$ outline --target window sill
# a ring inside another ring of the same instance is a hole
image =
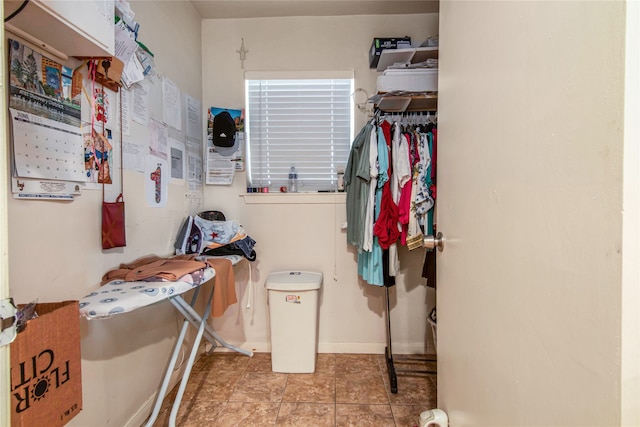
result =
[[[249,193],[241,194],[240,197],[243,197],[246,204],[344,204],[346,201],[346,192],[329,192],[325,193],[311,192],[300,192],[298,193]]]

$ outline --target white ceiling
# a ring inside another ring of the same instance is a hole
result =
[[[330,16],[353,15],[375,15],[425,13],[437,13],[439,9],[439,0],[329,0],[325,1],[321,0],[190,0],[203,19],[274,17],[297,16]]]

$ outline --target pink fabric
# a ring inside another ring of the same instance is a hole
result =
[[[398,209],[399,207],[399,221],[401,225],[400,239],[401,245],[406,245],[406,240],[407,234],[410,215],[411,198],[412,186],[412,180],[408,182],[403,188],[400,199]]]
[[[402,187],[400,198],[398,205],[398,220],[401,225],[401,229],[400,240],[402,245],[406,245],[406,238],[410,214],[411,204],[412,178]],[[413,170],[413,160],[411,157],[411,150],[410,143],[411,139],[407,136],[409,141],[408,148],[408,153],[410,160]]]

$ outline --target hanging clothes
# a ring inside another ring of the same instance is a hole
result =
[[[430,131],[432,135],[431,158],[430,176],[431,180],[429,187],[430,194],[435,203],[437,196],[436,176],[437,160],[437,128],[434,126],[430,126]],[[436,249],[432,250],[428,250],[425,254],[425,259],[423,265],[422,277],[427,279],[427,286],[436,289]],[[431,231],[431,236],[436,234],[434,223],[434,209],[432,209],[428,212],[427,223],[427,229]]]
[[[430,176],[430,180],[428,183],[429,193],[433,202],[435,207],[436,193],[436,169],[437,161],[436,163],[437,143],[437,130],[433,125],[430,130],[431,136],[432,134],[431,140],[430,151],[431,155]],[[428,211],[427,216],[427,226],[428,234],[435,235],[434,220],[435,209],[432,208]]]
[[[375,197],[377,185],[378,169],[378,164],[377,131],[373,131],[370,133],[369,148],[369,159],[370,177],[369,192],[364,223],[364,240],[362,250],[365,251],[371,252],[373,241],[373,231],[375,202]]]
[[[403,187],[399,203],[399,222],[401,226],[401,245],[407,245],[407,238],[409,225],[411,216],[415,216],[415,212],[412,211],[412,203],[415,198],[415,185],[413,177],[416,170],[416,166],[419,158],[417,147],[413,133],[406,132],[404,136],[408,142],[408,153],[411,173],[409,181]]]
[[[369,165],[369,143],[371,131],[375,131],[374,124],[370,122],[365,125],[354,139],[346,167],[344,180],[345,184],[346,197],[347,229],[347,242],[352,245],[357,247],[359,253],[362,249],[364,230],[364,225],[362,220],[365,216],[368,196],[370,178]]]
[[[423,264],[422,277],[427,279],[427,286],[436,289],[436,249],[426,250],[425,259]]]
[[[423,244],[423,233],[419,223],[418,215],[418,211],[416,207],[416,201],[418,192],[420,171],[422,166],[419,147],[419,141],[422,137],[418,134],[412,134],[415,157],[412,178],[412,183],[410,199],[410,207],[409,220],[407,228],[406,244],[409,250],[421,248]]]
[[[387,120],[374,120],[367,123],[354,139],[345,173],[345,189],[347,193],[347,243],[358,248],[358,274],[369,284],[377,286],[393,286],[399,269],[398,245],[406,245],[409,250],[422,248],[423,236],[434,229],[433,216],[435,201],[435,126],[423,122],[421,127],[416,127],[412,116],[410,120],[412,126],[407,126],[404,118],[400,124],[397,120],[392,124]],[[429,275],[429,285],[435,286],[432,279],[432,257],[426,256],[422,274]]]
[[[430,175],[431,172],[429,168],[431,164],[430,150],[431,144],[431,133],[419,133],[417,137],[419,139],[418,146],[420,158],[420,162],[418,163],[417,192],[416,190],[415,204],[416,214],[420,225],[424,226],[426,213],[430,209],[435,205],[429,191]]]
[[[384,167],[379,158],[383,157],[386,164],[385,171],[385,176],[382,180],[378,180],[379,183],[378,188],[382,183],[382,188],[380,198],[380,213],[376,219],[374,226],[374,234],[378,237],[381,247],[386,250],[399,238],[399,232],[397,228],[398,216],[398,211],[397,206],[393,200],[391,189],[392,168],[391,157],[391,124],[384,120],[380,127],[383,131],[384,145],[382,149],[384,153],[379,148],[378,155],[381,170]]]
[[[395,122],[392,128],[391,155],[392,163],[392,171],[390,183],[391,194],[393,202],[398,212],[394,214],[395,218],[394,225],[397,229],[397,233],[394,232],[394,239],[389,248],[389,275],[395,277],[400,269],[397,242],[400,236],[402,229],[400,214],[399,203],[403,188],[411,181],[411,170],[408,147],[408,143],[399,123]]]
[[[384,286],[383,251],[374,229],[372,244],[372,248],[370,252],[361,252],[358,256],[358,272],[367,283],[378,286]],[[388,153],[385,135],[385,128],[384,123],[377,129],[377,147],[378,155],[377,159],[378,169],[377,185],[375,190],[374,205],[374,225],[380,216],[382,199],[382,190],[388,179]]]

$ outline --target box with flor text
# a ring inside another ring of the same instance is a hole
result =
[[[11,427],[58,427],[64,425],[82,410],[82,395],[79,308],[78,301],[64,301],[64,302],[36,304],[35,311],[38,317],[29,320],[26,327],[10,345],[11,373]]]

